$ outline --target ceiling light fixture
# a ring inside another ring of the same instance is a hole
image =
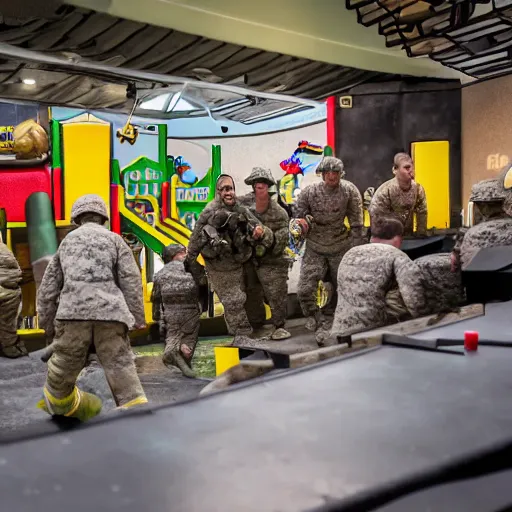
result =
[[[36,84],[36,80],[31,78],[26,78],[22,80],[23,83],[27,85],[34,85]]]

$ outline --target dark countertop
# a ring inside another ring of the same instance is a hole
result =
[[[441,338],[463,340],[465,331],[478,331],[480,340],[490,340],[512,342],[512,301],[498,303],[492,303],[485,305],[485,315],[465,320],[455,323],[423,331],[410,337],[422,339],[436,339]]]
[[[463,356],[384,346],[357,356],[351,356],[254,382],[198,400],[92,424],[73,431],[0,446],[0,493],[3,509],[13,512],[72,510],[76,512],[113,510],[162,512],[167,511],[290,511],[310,509],[332,500],[345,499],[437,467],[512,439],[512,371],[512,348],[481,347],[476,355]],[[471,510],[462,504],[457,510]]]

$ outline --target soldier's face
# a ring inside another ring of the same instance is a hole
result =
[[[264,197],[268,196],[268,191],[269,187],[268,184],[264,183],[257,183],[254,185],[254,189],[256,197]]]
[[[323,173],[323,179],[327,186],[332,187],[336,187],[339,185],[340,179],[340,174],[339,172],[331,171],[327,171]]]
[[[235,199],[234,188],[232,184],[228,182],[228,183],[224,184],[219,190],[221,199],[227,206],[231,206],[235,204]]]
[[[415,175],[415,171],[413,161],[408,159],[404,159],[400,161],[396,174],[398,180],[404,183],[410,183],[414,179]]]

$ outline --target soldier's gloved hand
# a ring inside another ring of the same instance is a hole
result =
[[[258,240],[263,236],[264,232],[263,228],[259,225],[257,225],[254,229],[252,233],[252,236],[254,240]]]

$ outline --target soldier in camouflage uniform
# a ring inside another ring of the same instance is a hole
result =
[[[360,193],[354,184],[344,179],[344,169],[342,161],[333,157],[324,157],[316,170],[322,174],[323,181],[305,187],[299,195],[294,216],[303,219],[309,214],[312,218],[312,225],[307,234],[305,252],[302,260],[298,288],[298,297],[304,316],[307,317],[306,328],[313,331],[320,327],[316,296],[319,281],[324,280],[328,272],[335,288],[337,281],[338,267],[343,256],[352,246],[364,243],[362,199]],[[347,217],[350,225],[350,232],[345,225],[345,217]]]
[[[499,188],[505,195],[505,199],[503,205],[503,209],[508,216],[512,218],[512,164],[509,164],[501,170],[496,179],[497,179]]]
[[[424,303],[421,273],[413,261],[399,249],[402,242],[403,226],[397,219],[381,217],[373,222],[371,243],[350,249],[342,259],[338,273],[338,302],[331,335],[341,338],[363,331],[386,325],[409,317],[416,317],[423,313]]]
[[[464,292],[462,284],[462,277],[460,272],[452,271],[451,264],[451,253],[438,253],[424,256],[413,261],[420,270],[422,276],[426,307],[425,314],[433,314],[452,310],[460,306],[464,299]]]
[[[427,203],[424,188],[414,180],[414,165],[410,156],[405,153],[398,153],[394,158],[393,172],[395,177],[381,185],[374,194],[369,209],[372,224],[380,216],[397,218],[404,225],[404,236],[413,235],[414,215],[416,213],[417,234],[423,236],[427,234]]]
[[[159,322],[161,338],[165,340],[165,348],[163,356],[164,364],[178,367],[186,377],[194,377],[191,367],[191,362],[198,339],[201,310],[199,304],[198,288],[192,275],[185,270],[184,260],[186,256],[186,250],[184,246],[176,244],[165,247],[163,254],[164,266],[154,277],[152,297],[153,313],[153,320]]]
[[[83,196],[74,203],[71,213],[71,221],[79,227],[66,236],[46,269],[37,297],[37,307],[40,325],[53,340],[43,400],[37,405],[50,414],[75,417],[84,421],[98,414],[101,409],[101,400],[95,395],[81,391],[76,386],[76,380],[86,363],[89,352],[94,347],[118,406],[125,408],[148,402],[138,377],[127,334],[130,328],[142,328],[145,324],[141,276],[132,252],[120,236],[108,230],[104,225],[109,220],[106,205],[101,197],[92,194]]]
[[[18,319],[21,312],[22,294],[20,286],[22,278],[22,272],[16,259],[13,254],[3,242],[0,233],[0,356],[11,358],[16,358],[28,355],[22,340],[20,340],[17,334]]]
[[[201,253],[205,261],[206,272],[213,288],[224,307],[224,317],[230,334],[235,336],[234,343],[243,338],[252,334],[252,328],[247,317],[244,307],[246,296],[244,289],[243,265],[252,257],[253,248],[251,243],[255,241],[264,241],[265,237],[270,235],[248,209],[238,203],[235,193],[234,181],[230,176],[223,174],[218,179],[216,185],[216,199],[209,203],[202,212],[197,220],[189,241],[186,264],[192,265]],[[250,232],[235,246],[230,242],[226,244],[217,243],[212,245],[208,231],[217,216],[221,216],[225,211],[238,216],[242,216],[250,222]]]
[[[291,337],[290,333],[284,329],[286,319],[288,290],[287,285],[289,266],[289,262],[284,252],[289,240],[289,218],[287,212],[270,196],[269,187],[277,185],[269,170],[256,166],[244,182],[253,187],[253,192],[239,199],[240,203],[247,207],[260,222],[269,229],[272,236],[265,237],[272,241],[271,247],[267,247],[260,244],[255,245],[253,259],[245,264],[245,273],[247,290],[246,312],[253,328],[261,327],[265,319],[265,311],[263,303],[263,295],[267,298],[271,311],[271,319],[274,327],[274,331],[271,336],[273,340],[281,340]]]
[[[470,199],[478,208],[484,220],[477,225],[460,230],[457,239],[452,255],[453,270],[460,268],[464,270],[479,250],[483,248],[512,245],[512,218],[505,213],[504,206],[506,195],[500,183],[496,179],[482,180],[473,186]]]

